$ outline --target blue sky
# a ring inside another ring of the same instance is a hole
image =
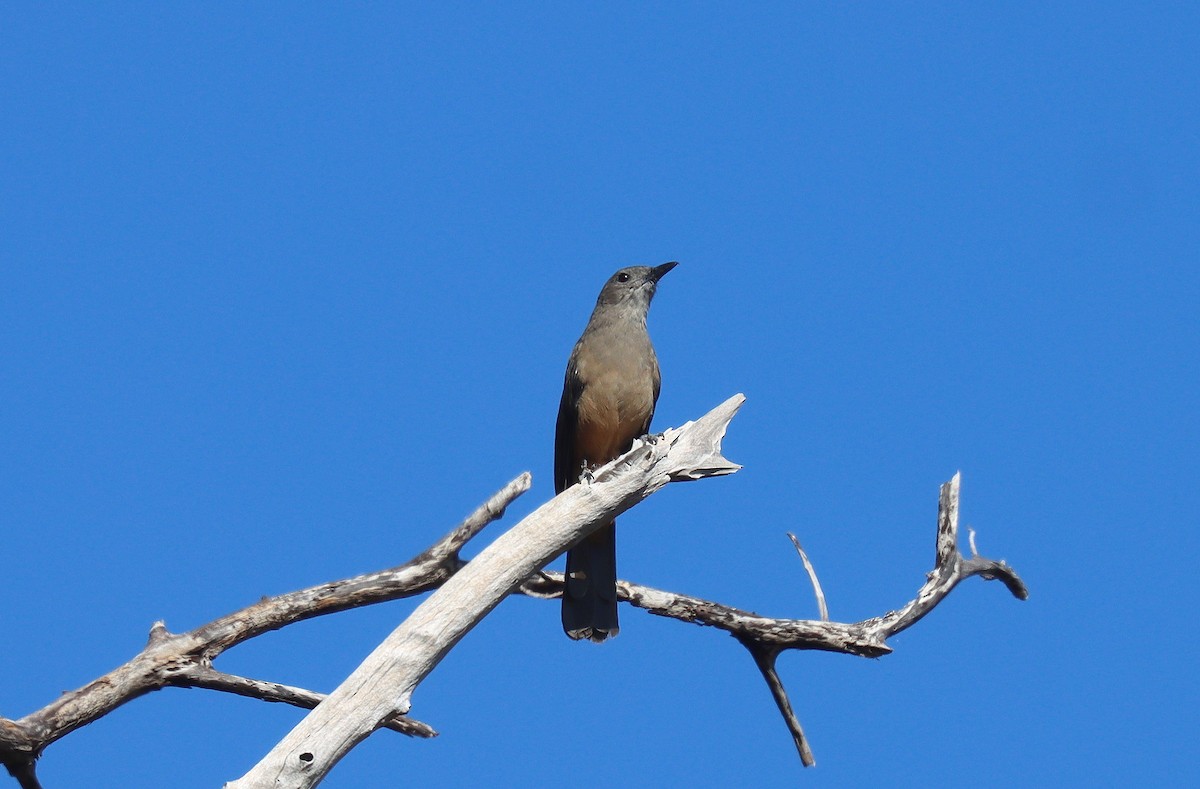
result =
[[[0,714],[18,718],[135,655],[156,618],[180,632],[266,596],[407,561],[518,472],[531,470],[535,486],[486,537],[550,497],[553,426],[565,360],[607,275],[625,264],[682,261],[662,284],[649,321],[664,373],[657,428],[693,419],[737,391],[749,397],[725,444],[740,474],[665,490],[620,520],[621,575],[776,616],[815,617],[813,596],[784,532],[796,531],[821,574],[833,618],[854,621],[904,604],[931,567],[938,484],[963,470],[963,522],[977,528],[980,551],[1018,567],[1033,595],[1020,604],[996,584],[969,581],[879,660],[789,652],[779,664],[819,763],[804,771],[750,658],[727,635],[625,609],[621,637],[599,648],[566,640],[553,603],[512,598],[465,639],[415,695],[413,714],[443,732],[430,743],[378,732],[339,766],[324,785],[508,786],[569,781],[575,786],[1144,785],[1187,783],[1197,772],[1196,516],[1200,174],[1200,14],[1188,4],[615,4],[170,6],[10,5],[0,26],[0,261],[0,569],[3,579]],[[39,771],[48,786],[211,787],[242,774],[301,717],[300,711],[201,691],[168,690],[140,699],[48,748]],[[304,623],[227,652],[217,668],[328,691],[414,606],[409,600]]]

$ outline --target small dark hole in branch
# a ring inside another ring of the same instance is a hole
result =
[[[305,752],[299,755],[300,760],[307,763],[313,761],[314,757],[312,753]]]

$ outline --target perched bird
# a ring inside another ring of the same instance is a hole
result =
[[[557,420],[555,450],[555,486],[558,493],[577,482],[584,471],[602,465],[627,451],[636,438],[647,435],[660,389],[660,370],[646,325],[649,308],[659,280],[678,264],[672,261],[655,267],[637,266],[620,269],[605,283],[588,323],[569,358]],[[618,633],[615,522],[601,526],[568,550],[562,609],[563,628],[569,637],[600,642]]]

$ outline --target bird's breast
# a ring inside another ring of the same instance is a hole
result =
[[[587,353],[578,355],[576,373],[582,385],[577,407],[577,421],[578,439],[588,462],[594,464],[606,462],[627,450],[632,441],[642,435],[654,410],[658,375],[657,359],[647,336],[637,337],[591,337]]]

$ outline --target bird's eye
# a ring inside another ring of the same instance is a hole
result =
[[[630,276],[627,272],[622,272],[617,275],[617,281],[624,283],[630,280]]]

